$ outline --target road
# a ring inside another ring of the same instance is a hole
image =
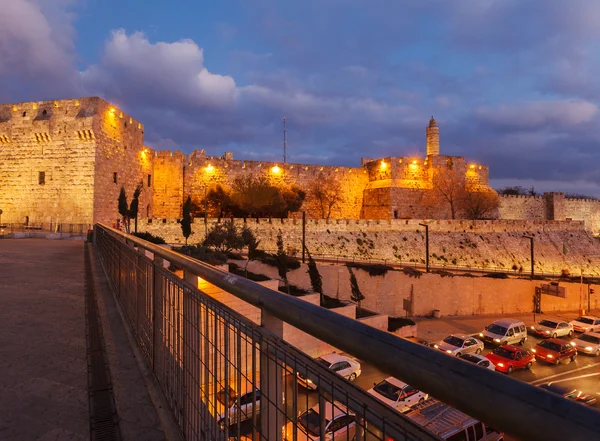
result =
[[[597,397],[599,401],[593,406],[600,411],[600,358],[580,353],[575,361],[565,360],[558,365],[553,365],[540,361],[536,361],[531,369],[516,371],[510,376],[516,380],[529,383],[535,386],[550,382],[578,389],[587,394],[592,394]],[[293,388],[297,388],[298,397],[296,410],[292,408],[292,400],[286,402],[286,412],[288,416],[301,413],[318,403],[318,392],[308,390],[297,384],[293,376],[288,375],[286,379],[286,396],[291,396]],[[389,376],[373,365],[360,360],[362,373],[355,381],[355,385],[367,390]],[[248,421],[240,425],[240,433],[243,437],[252,438],[252,423]],[[542,339],[530,335],[524,346],[527,350],[533,348]],[[494,348],[486,345],[483,355],[491,352]],[[230,434],[237,432],[237,428],[233,425],[230,429]],[[375,436],[367,436],[367,440],[377,440]],[[506,437],[506,441],[519,441],[510,437]],[[565,336],[564,340],[572,340]]]

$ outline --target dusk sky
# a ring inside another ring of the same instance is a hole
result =
[[[210,0],[0,0],[0,103],[96,95],[105,98],[145,124],[146,144],[156,149],[205,149],[210,156],[232,151],[238,159],[282,160],[282,117],[288,117],[288,162],[360,166],[360,158],[425,154],[425,127],[432,114],[440,126],[441,154],[458,155],[490,166],[491,183],[496,188],[508,185],[534,186],[539,191],[555,190],[600,196],[600,140],[598,104],[600,89],[600,0],[298,0]]]

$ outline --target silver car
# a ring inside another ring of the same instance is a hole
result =
[[[578,338],[573,339],[570,343],[572,346],[576,347],[578,352],[582,352],[587,354],[596,356],[600,356],[600,333],[594,332],[581,334]]]
[[[451,335],[445,338],[445,339],[434,345],[434,347],[451,355],[460,356],[464,354],[473,353],[477,354],[481,353],[484,348],[484,344],[479,340],[467,335],[458,334],[454,335]]]

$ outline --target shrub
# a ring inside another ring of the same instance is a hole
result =
[[[385,275],[388,271],[393,270],[393,267],[387,265],[379,264],[365,264],[352,262],[347,264],[348,268],[349,267],[360,269],[368,272],[370,276],[381,276]]]
[[[402,271],[402,272],[410,277],[419,278],[420,278],[423,273],[421,273],[423,272],[416,269],[409,267],[404,267]]]
[[[434,274],[440,275],[442,277],[454,277],[454,274],[444,270],[438,269],[436,270],[432,270],[431,273]]]
[[[215,251],[207,247],[203,246],[195,245],[197,246],[184,246],[180,248],[176,249],[176,251],[211,265],[219,265],[227,263],[228,258],[227,254],[219,251]]]
[[[309,291],[292,284],[289,284],[289,294],[293,295],[294,296],[303,296],[309,293]],[[282,286],[278,288],[279,291],[287,294],[288,292],[287,288],[284,286]]]
[[[409,326],[416,325],[414,321],[406,318],[398,317],[388,317],[388,330],[389,332],[393,332],[405,326]]]
[[[505,273],[501,273],[488,273],[483,276],[484,277],[494,278],[499,279],[508,279],[508,275]]]
[[[459,275],[463,277],[469,277],[473,278],[474,277],[478,277],[470,273],[466,272],[467,273],[460,273]]]
[[[165,240],[161,237],[156,235],[154,235],[148,232],[134,232],[133,235],[139,238],[155,244],[166,244]]]
[[[229,263],[229,272],[236,275],[243,277],[256,282],[271,280],[270,278],[264,275],[251,272],[247,272],[234,263]]]

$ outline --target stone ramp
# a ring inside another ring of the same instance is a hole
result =
[[[84,242],[35,239],[13,240],[4,238],[0,243],[0,441],[9,440],[28,441],[90,440],[84,304],[85,288]],[[124,440],[161,440],[166,438],[129,344],[115,309],[114,300],[104,285],[102,271],[96,259],[92,258],[94,283],[98,290],[100,313],[103,324],[119,419]]]
[[[83,243],[71,241],[51,241],[33,239],[29,240],[0,240],[0,440],[89,440],[84,303],[84,276]]]

